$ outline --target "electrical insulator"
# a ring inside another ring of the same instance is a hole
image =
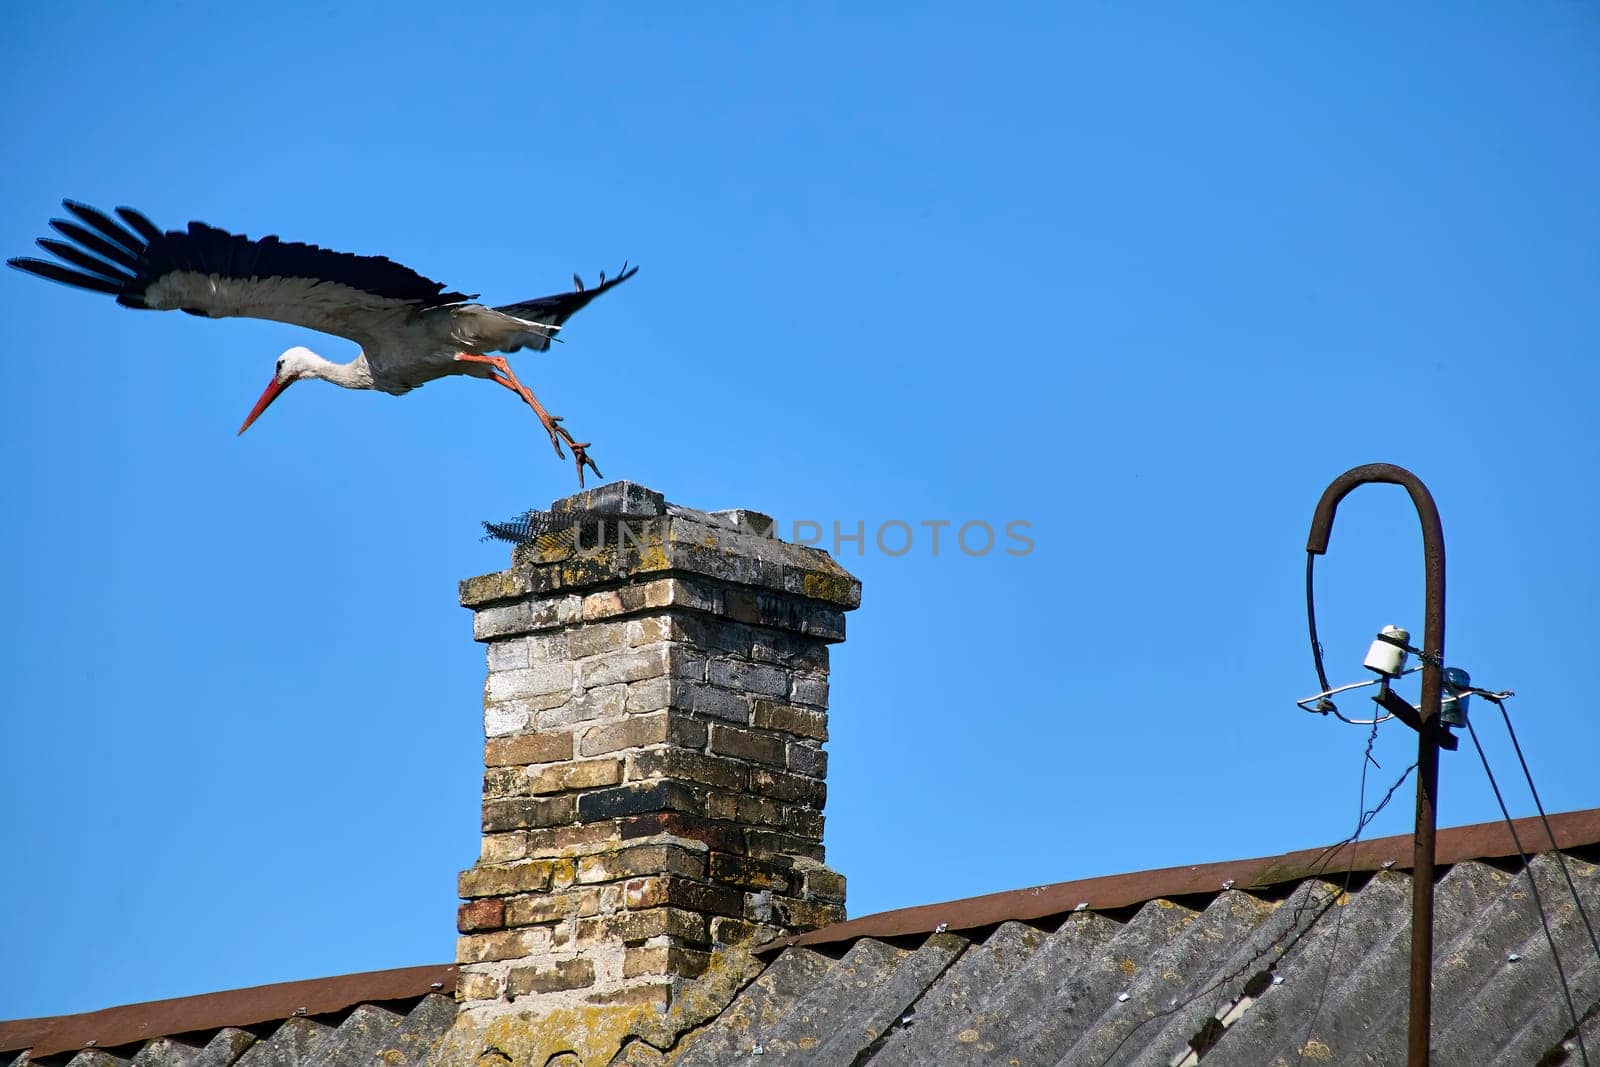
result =
[[[1409,631],[1393,626],[1385,626],[1371,645],[1364,661],[1364,667],[1387,678],[1398,678],[1404,671],[1407,655],[1403,646],[1409,642]]]
[[[1440,714],[1440,720],[1443,725],[1461,727],[1467,725],[1470,676],[1468,672],[1460,668],[1450,667],[1442,671],[1443,692]]]

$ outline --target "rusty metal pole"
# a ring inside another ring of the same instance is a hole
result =
[[[1439,512],[1426,486],[1410,471],[1391,464],[1368,464],[1349,470],[1330,483],[1317,504],[1306,548],[1311,555],[1325,555],[1337,505],[1357,486],[1372,483],[1398,484],[1408,491],[1419,515],[1423,535],[1425,575],[1425,616],[1418,758],[1418,772],[1413,869],[1413,890],[1408,1067],[1427,1067],[1430,1054],[1433,945],[1433,909],[1442,672],[1445,643],[1445,552]]]

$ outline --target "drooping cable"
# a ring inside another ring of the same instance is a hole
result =
[[[1559,847],[1514,729],[1502,696],[1477,690],[1478,694],[1496,705],[1500,712],[1526,780],[1552,850],[1556,857],[1575,906],[1581,918],[1596,956],[1600,959],[1600,943],[1589,915],[1577,890],[1569,868]]]
[[[1323,651],[1318,635],[1315,614],[1314,591],[1314,565],[1317,553],[1307,552],[1307,558],[1305,583],[1308,627],[1311,647],[1316,671],[1321,689],[1326,691],[1332,688],[1327,677],[1323,660]]]
[[[1358,822],[1351,839],[1351,856],[1337,900],[1347,898],[1355,864],[1357,844],[1368,821],[1365,805],[1365,787],[1369,764],[1376,765],[1372,752],[1381,720],[1373,720],[1362,757],[1358,788]],[[1327,960],[1315,1004],[1308,1018],[1304,1036],[1298,1047],[1297,1062],[1302,1062],[1310,1042],[1313,1029],[1322,1009],[1341,937],[1343,920],[1347,909],[1341,908],[1337,914]]]
[[[1543,932],[1551,953],[1584,1065],[1588,1067],[1590,1063],[1583,1037],[1580,1017],[1576,1011],[1565,972],[1558,953],[1528,854],[1522,846],[1514,824],[1480,742],[1469,718],[1467,729],[1479,756],[1513,843],[1519,854]]]
[[[1355,833],[1322,849],[1301,882],[1308,890],[1296,905],[1284,929],[1271,940],[1258,948],[1241,964],[1188,997],[1148,1016],[1127,1032],[1101,1063],[1102,1067],[1114,1060],[1129,1040],[1148,1024],[1174,1015],[1236,981],[1276,949],[1278,953],[1246,985],[1244,995],[1254,998],[1270,983],[1270,974],[1303,937],[1311,931],[1327,912],[1343,899],[1343,891],[1322,897],[1310,889],[1310,883],[1322,878],[1340,851],[1348,846],[1352,848],[1352,869],[1354,865],[1354,844],[1361,831],[1383,810],[1417,767],[1414,762],[1402,772],[1378,803],[1363,813]],[[1302,916],[1314,908],[1316,913],[1302,926]],[[1262,988],[1251,990],[1259,978]],[[1220,1032],[1212,1035],[1212,1043],[1220,1037]]]

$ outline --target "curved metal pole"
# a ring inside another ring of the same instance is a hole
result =
[[[1445,553],[1441,522],[1435,502],[1425,485],[1411,472],[1395,465],[1378,463],[1356,467],[1339,476],[1326,488],[1315,510],[1307,545],[1308,555],[1325,555],[1337,506],[1354,488],[1371,482],[1405,486],[1417,510],[1422,527],[1425,574],[1425,617],[1418,759],[1418,772],[1413,869],[1413,896],[1408,1063],[1411,1067],[1425,1067],[1430,1058],[1433,934],[1433,906],[1442,670],[1445,647]]]

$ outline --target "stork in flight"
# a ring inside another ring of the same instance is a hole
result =
[[[374,389],[399,396],[435,378],[459,374],[490,380],[516,393],[537,415],[561,458],[564,444],[572,450],[581,487],[586,466],[601,474],[588,452],[516,377],[504,355],[524,348],[545,351],[564,322],[600,294],[633,276],[638,268],[627,268],[589,290],[575,274],[573,291],[497,307],[474,304],[475,295],[444,291],[444,286],[386,258],[337,252],[314,245],[232,234],[196,220],[184,230],[162,232],[143,215],[125,206],[114,210],[121,222],[83,203],[65,199],[62,204],[78,221],[55,219],[50,225],[69,241],[41,238],[38,244],[63,262],[26,258],[8,259],[9,266],[82,289],[114,295],[118,303],[130,308],[182,311],[209,318],[246,317],[289,323],[346,338],[362,346],[352,362],[336,364],[301,346],[290,347],[278,359],[273,377],[238,431],[241,435],[288,386],[304,378],[319,378],[349,389]]]

